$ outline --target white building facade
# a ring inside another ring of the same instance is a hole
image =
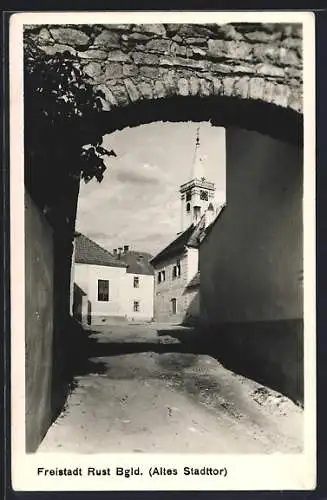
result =
[[[74,290],[73,314],[82,324],[95,325],[101,325],[115,321],[151,321],[153,317],[154,278],[152,269],[148,264],[144,253],[129,252],[129,260],[126,253],[112,254],[85,236],[80,234],[75,239]],[[138,257],[134,258],[134,254],[140,257],[141,264],[138,266]]]

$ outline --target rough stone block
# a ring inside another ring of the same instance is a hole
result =
[[[279,84],[275,85],[274,86],[273,91],[272,102],[278,106],[287,107],[288,103],[289,95],[289,87],[285,85]]]
[[[225,74],[229,74],[231,73],[233,69],[231,65],[220,63],[213,63],[210,65],[210,69],[212,73]]]
[[[212,78],[213,88],[213,94],[215,95],[219,95],[222,93],[223,87],[222,80],[218,78],[214,77]]]
[[[180,45],[174,42],[174,43],[171,44],[170,53],[173,57],[174,55],[181,56],[186,56],[187,52],[187,47],[183,45]]]
[[[59,54],[63,54],[66,52],[73,55],[76,55],[77,51],[72,47],[67,45],[55,44],[53,45],[42,45],[41,48],[46,54],[51,55]]]
[[[206,51],[200,47],[196,47],[196,46],[191,49],[187,49],[190,50],[194,53],[192,54],[198,55],[203,57],[206,56]]]
[[[275,84],[271,81],[265,81],[263,96],[263,98],[266,102],[270,103],[273,99],[274,89]]]
[[[157,65],[159,62],[159,56],[152,54],[140,52],[135,52],[131,54],[135,64],[142,65]]]
[[[125,85],[116,85],[111,88],[112,90],[112,92],[118,103],[118,105],[126,105],[130,102],[128,93]]]
[[[158,80],[155,82],[154,89],[154,97],[161,98],[165,97],[166,95],[166,90],[162,82],[163,81]]]
[[[174,35],[172,38],[172,40],[178,43],[182,43],[183,40],[182,37],[181,37],[178,35]]]
[[[202,46],[203,45],[207,45],[207,38],[203,37],[188,37],[184,39],[184,41],[185,43],[191,45],[198,45]]]
[[[52,39],[51,35],[48,29],[46,28],[41,28],[40,33],[39,31],[38,37],[40,41],[51,41]]]
[[[147,99],[152,99],[153,97],[153,92],[152,87],[149,83],[141,81],[141,82],[138,83],[138,89],[142,96]]]
[[[177,83],[177,93],[182,96],[188,96],[189,94],[189,84],[187,79],[185,78],[180,78]]]
[[[140,66],[139,69],[139,73],[145,76],[146,78],[157,79],[159,75],[159,70],[157,67],[153,66]]]
[[[246,38],[252,42],[269,43],[273,43],[276,39],[276,35],[274,32],[260,31],[255,30],[255,31],[247,33]],[[280,36],[279,34],[278,37]]]
[[[78,55],[79,58],[84,59],[103,60],[107,59],[107,52],[105,51],[94,49],[88,49],[90,50],[83,51],[79,51],[77,55]]]
[[[140,100],[141,96],[136,86],[131,79],[124,79],[124,83],[130,99],[132,101],[130,102],[135,102],[139,100]]]
[[[150,35],[148,34],[135,32],[133,33],[129,33],[127,36],[126,40],[129,42],[135,43],[136,42],[146,42],[150,39]]]
[[[224,24],[226,25],[221,25],[217,27],[217,34],[222,38],[226,40],[241,40],[244,38],[242,34],[235,29],[235,27],[230,24]]]
[[[178,33],[183,36],[194,38],[201,37],[206,38],[209,36],[211,36],[215,28],[211,25],[199,24],[182,24],[180,28]]]
[[[249,77],[241,77],[237,79],[236,79],[234,83],[233,91],[233,95],[245,99],[249,98],[248,97]]]
[[[166,35],[166,30],[163,24],[136,24],[138,25],[134,25],[133,30],[134,31],[138,32],[164,36]]]
[[[111,48],[119,48],[120,44],[120,37],[119,33],[110,31],[108,30],[104,30],[95,38],[93,42],[93,46],[106,49]]]
[[[280,60],[282,64],[294,66],[300,66],[301,62],[296,51],[294,50],[288,50],[284,47],[283,46],[280,50]]]
[[[190,59],[179,57],[162,57],[160,58],[160,62],[159,64],[163,66],[176,67],[182,67],[195,69],[204,71],[205,70],[207,65],[206,61],[200,60]]]
[[[95,92],[99,92],[101,97],[106,101],[112,106],[118,106],[118,104],[117,100],[107,85],[101,84],[96,86],[95,85],[94,90]]]
[[[137,66],[134,64],[123,64],[123,75],[126,76],[137,76],[139,71],[138,66]]]
[[[206,97],[212,95],[213,91],[212,90],[213,87],[211,81],[206,80],[204,79],[200,79],[200,92],[199,92],[201,96]]]
[[[128,54],[125,53],[121,50],[115,50],[108,53],[107,54],[107,59],[108,61],[117,62],[131,62],[131,59]]]
[[[283,68],[269,64],[270,63],[263,63],[265,64],[260,64],[255,67],[257,73],[264,76],[281,77],[281,78],[285,76],[285,72]]]
[[[190,94],[193,96],[197,95],[199,93],[200,89],[200,84],[199,79],[193,76],[189,79]]]
[[[120,24],[116,23],[118,24],[110,24],[102,25],[105,29],[110,30],[124,31],[128,31],[131,29],[132,25],[130,24]]]
[[[258,60],[263,62],[267,60],[273,61],[278,63],[280,56],[280,50],[278,46],[274,46],[262,44],[257,44],[253,46],[253,56]]]
[[[101,108],[100,106],[101,111],[109,111],[113,108],[112,107],[109,102],[105,100],[105,99],[101,97],[96,97],[97,101],[100,102],[101,106]]]
[[[286,48],[287,49],[298,49],[302,50],[302,39],[300,38],[294,38],[288,37],[281,42],[281,46]]]
[[[169,23],[165,25],[166,31],[167,36],[177,36],[176,34],[180,29],[182,25],[178,23]]]
[[[153,52],[161,53],[165,54],[169,53],[171,44],[172,43],[170,39],[152,39],[146,43],[146,50]]]
[[[90,38],[87,34],[80,30],[66,27],[61,27],[57,28],[51,28],[50,31],[53,38],[55,40],[62,44],[66,44],[78,48],[85,47],[90,43]]]
[[[118,63],[110,63],[106,65],[105,72],[105,78],[106,80],[113,79],[119,79],[123,74],[123,68],[122,64]]]
[[[235,78],[233,77],[224,77],[222,81],[223,85],[223,94],[226,96],[232,96],[233,94],[233,90],[235,82]]]
[[[175,71],[166,71],[163,75],[163,83],[167,91],[167,94],[170,95],[175,93],[176,86],[175,79]]]
[[[299,89],[292,89],[289,94],[288,99],[288,107],[299,113],[302,113],[303,107],[303,94],[301,88],[297,88]]]
[[[222,40],[210,39],[208,42],[208,53],[211,57],[216,58],[227,57],[233,59],[247,59],[250,57],[251,49],[251,45],[245,42],[239,41],[226,41]]]
[[[83,71],[86,75],[92,78],[96,78],[100,76],[103,72],[102,65],[98,62],[93,61],[91,62],[90,62],[84,66]]]
[[[249,86],[249,90],[248,94],[249,98],[254,99],[261,99],[263,98],[265,82],[266,81],[262,78],[256,77],[250,79]]]

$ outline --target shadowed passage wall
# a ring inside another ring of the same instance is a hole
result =
[[[53,331],[53,236],[52,231],[42,212],[36,206],[26,191],[25,196],[25,301],[25,342],[26,398],[25,402],[26,424],[26,452],[34,452],[45,434],[51,422],[52,416],[51,398]]]
[[[201,268],[201,305],[205,324],[216,336],[222,356],[240,371],[244,371],[247,375],[269,384],[297,400],[303,400],[302,331],[303,301],[302,278],[303,269],[302,218],[302,201],[303,183],[302,152],[299,148],[257,133],[230,128],[227,132],[226,173],[227,205],[201,246],[200,256]]]

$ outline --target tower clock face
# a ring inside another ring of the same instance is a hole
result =
[[[203,190],[200,193],[200,199],[203,200],[208,201],[208,192]]]

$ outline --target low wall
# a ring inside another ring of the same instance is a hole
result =
[[[206,328],[206,338],[210,345],[209,350],[225,367],[235,372],[257,381],[285,395],[301,406],[304,402],[303,325],[302,319],[301,320],[217,324]]]
[[[51,422],[52,413],[51,404],[52,358],[53,326],[53,242],[52,231],[40,210],[35,206],[29,195],[25,192],[25,291],[26,295],[25,302],[25,358],[26,380],[25,386],[26,394],[25,408],[26,414],[26,452],[33,452],[37,449]]]

